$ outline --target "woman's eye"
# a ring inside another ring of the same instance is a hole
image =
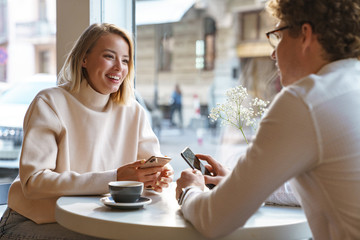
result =
[[[105,55],[105,58],[112,59],[114,59],[114,56],[112,55]]]
[[[129,60],[128,59],[124,59],[122,62],[125,64],[129,64]]]

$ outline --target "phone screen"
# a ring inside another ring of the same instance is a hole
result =
[[[181,155],[186,161],[193,169],[197,169],[200,170],[203,175],[211,175],[210,173],[200,161],[191,150],[187,147],[182,151]]]

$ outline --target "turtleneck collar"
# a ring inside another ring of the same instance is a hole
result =
[[[86,79],[83,79],[80,85],[80,90],[79,92],[74,94],[75,97],[82,103],[89,108],[96,111],[104,111],[107,104],[109,102],[110,96],[109,94],[107,95],[102,94],[94,90],[88,83]]]

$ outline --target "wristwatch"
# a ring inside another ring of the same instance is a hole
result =
[[[182,192],[181,193],[178,200],[178,204],[181,206],[183,203],[185,196],[192,187],[193,189],[193,186],[189,186],[185,188],[182,188]]]

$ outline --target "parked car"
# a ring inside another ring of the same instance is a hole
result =
[[[56,86],[56,75],[37,74],[28,79],[14,84],[13,84],[5,91],[0,95],[0,168],[18,168],[18,159],[22,143],[23,131],[22,129],[24,116],[27,110],[29,105],[38,92],[43,89]]]
[[[13,85],[0,95],[0,169],[12,169],[17,170],[19,166],[19,158],[23,136],[23,120],[29,105],[39,91],[46,88],[56,86],[56,75],[38,74],[29,79]],[[135,91],[136,99],[145,109],[151,125],[152,120],[151,115],[146,106],[144,101],[139,93]]]

